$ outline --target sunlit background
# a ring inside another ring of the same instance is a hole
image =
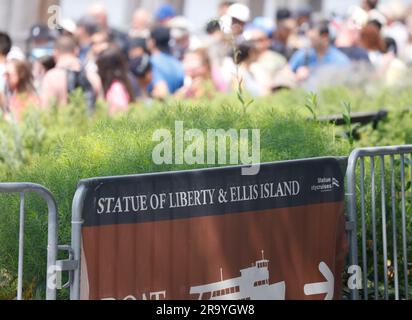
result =
[[[63,18],[69,18],[75,20],[79,18],[86,12],[87,7],[96,0],[0,0],[0,30],[6,31],[12,36],[16,43],[22,43],[27,36],[27,32],[32,25],[39,22],[47,22],[49,17],[48,8],[53,5],[61,5]],[[187,17],[193,25],[194,31],[201,32],[206,22],[217,15],[218,7],[222,0],[209,0],[205,1],[193,0],[105,0],[103,1],[109,10],[111,24],[119,29],[126,30],[130,27],[132,14],[135,9],[139,7],[147,9],[152,12],[165,3],[170,3],[175,7],[178,13]],[[353,5],[359,5],[361,0],[244,0],[238,2],[243,2],[249,6],[253,16],[264,16],[273,18],[277,8],[282,7],[296,8],[305,4],[309,4],[316,10],[326,15],[336,12],[341,14],[345,12]],[[382,0],[381,3],[396,2],[408,2],[408,0]]]

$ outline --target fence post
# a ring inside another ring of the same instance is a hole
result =
[[[74,272],[73,281],[70,288],[70,300],[80,300],[80,291],[81,253],[81,230],[83,222],[82,215],[83,207],[86,194],[86,187],[82,184],[77,190],[74,197],[72,205],[72,231],[71,246],[73,250],[74,256],[74,260],[78,261],[78,267]]]
[[[349,262],[350,266],[358,266],[358,254],[357,231],[357,223],[356,200],[356,168],[358,157],[358,152],[356,149],[350,156],[348,161],[347,176],[347,192],[346,196],[347,200],[348,220],[348,231],[350,251],[349,254]],[[359,293],[357,288],[351,289],[351,300],[359,300]]]

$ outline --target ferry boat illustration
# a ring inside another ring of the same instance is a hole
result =
[[[256,262],[252,267],[240,270],[241,277],[226,280],[225,281],[221,275],[222,280],[219,282],[199,286],[191,287],[190,292],[191,295],[199,295],[198,300],[213,300],[217,301],[222,300],[285,300],[286,287],[285,282],[281,282],[270,285],[269,282],[269,260],[263,259]]]

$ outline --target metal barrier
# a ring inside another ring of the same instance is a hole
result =
[[[20,194],[19,232],[19,246],[18,269],[17,300],[23,300],[23,283],[24,261],[24,240],[25,218],[25,195],[28,193],[34,193],[38,195],[47,203],[48,209],[48,242],[47,251],[46,300],[56,300],[58,283],[48,283],[57,281],[57,273],[65,271],[70,271],[77,269],[77,265],[72,259],[71,248],[67,246],[58,246],[57,233],[58,235],[58,212],[56,202],[51,192],[41,185],[29,183],[0,183],[0,193],[13,193]],[[65,251],[69,252],[70,256],[69,260],[57,261],[57,255],[59,251]],[[72,281],[72,276],[70,275],[69,283],[61,287],[66,289]]]
[[[372,256],[373,264],[371,265],[373,278],[371,295],[377,300],[382,298],[387,300],[393,298],[397,300],[409,298],[409,276],[407,224],[408,223],[406,190],[407,190],[406,180],[409,174],[412,180],[412,146],[401,146],[397,147],[368,148],[354,150],[349,159],[347,174],[347,194],[348,226],[350,246],[350,264],[357,266],[359,257],[358,238],[360,231],[361,245],[361,258],[363,274],[362,299],[366,300],[370,298],[370,287],[368,271],[368,255]],[[359,290],[355,289],[351,291],[351,299],[359,299]],[[365,183],[370,177],[370,190],[365,188]],[[380,222],[382,237],[378,237],[378,226]],[[379,159],[379,172],[377,177],[376,171],[377,159]],[[366,162],[369,162],[370,170],[365,173]],[[410,175],[406,170],[407,166],[411,168]],[[382,252],[379,252],[379,244],[381,244]],[[368,233],[371,234],[372,239],[368,239]],[[402,235],[397,234],[399,228]],[[404,279],[399,279],[402,273]],[[396,209],[399,204],[401,209]],[[400,241],[402,246],[397,246]],[[360,208],[360,215],[357,213]]]
[[[48,275],[49,268],[56,265],[58,247],[57,242],[57,206],[54,198],[50,191],[40,185],[29,183],[0,183],[0,193],[16,193],[20,194],[20,206],[19,239],[18,277],[17,296],[17,300],[22,300],[23,281],[24,259],[24,238],[25,216],[25,195],[28,193],[36,193],[46,201],[48,208],[48,236],[47,259],[47,280],[49,277],[49,273]],[[47,285],[46,294],[46,300],[56,300],[56,289],[50,288]]]

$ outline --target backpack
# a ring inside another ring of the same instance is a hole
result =
[[[67,70],[67,89],[69,94],[80,88],[82,89],[86,99],[87,108],[90,115],[94,112],[96,103],[97,97],[92,85],[87,76],[87,71],[83,68],[79,71]]]

